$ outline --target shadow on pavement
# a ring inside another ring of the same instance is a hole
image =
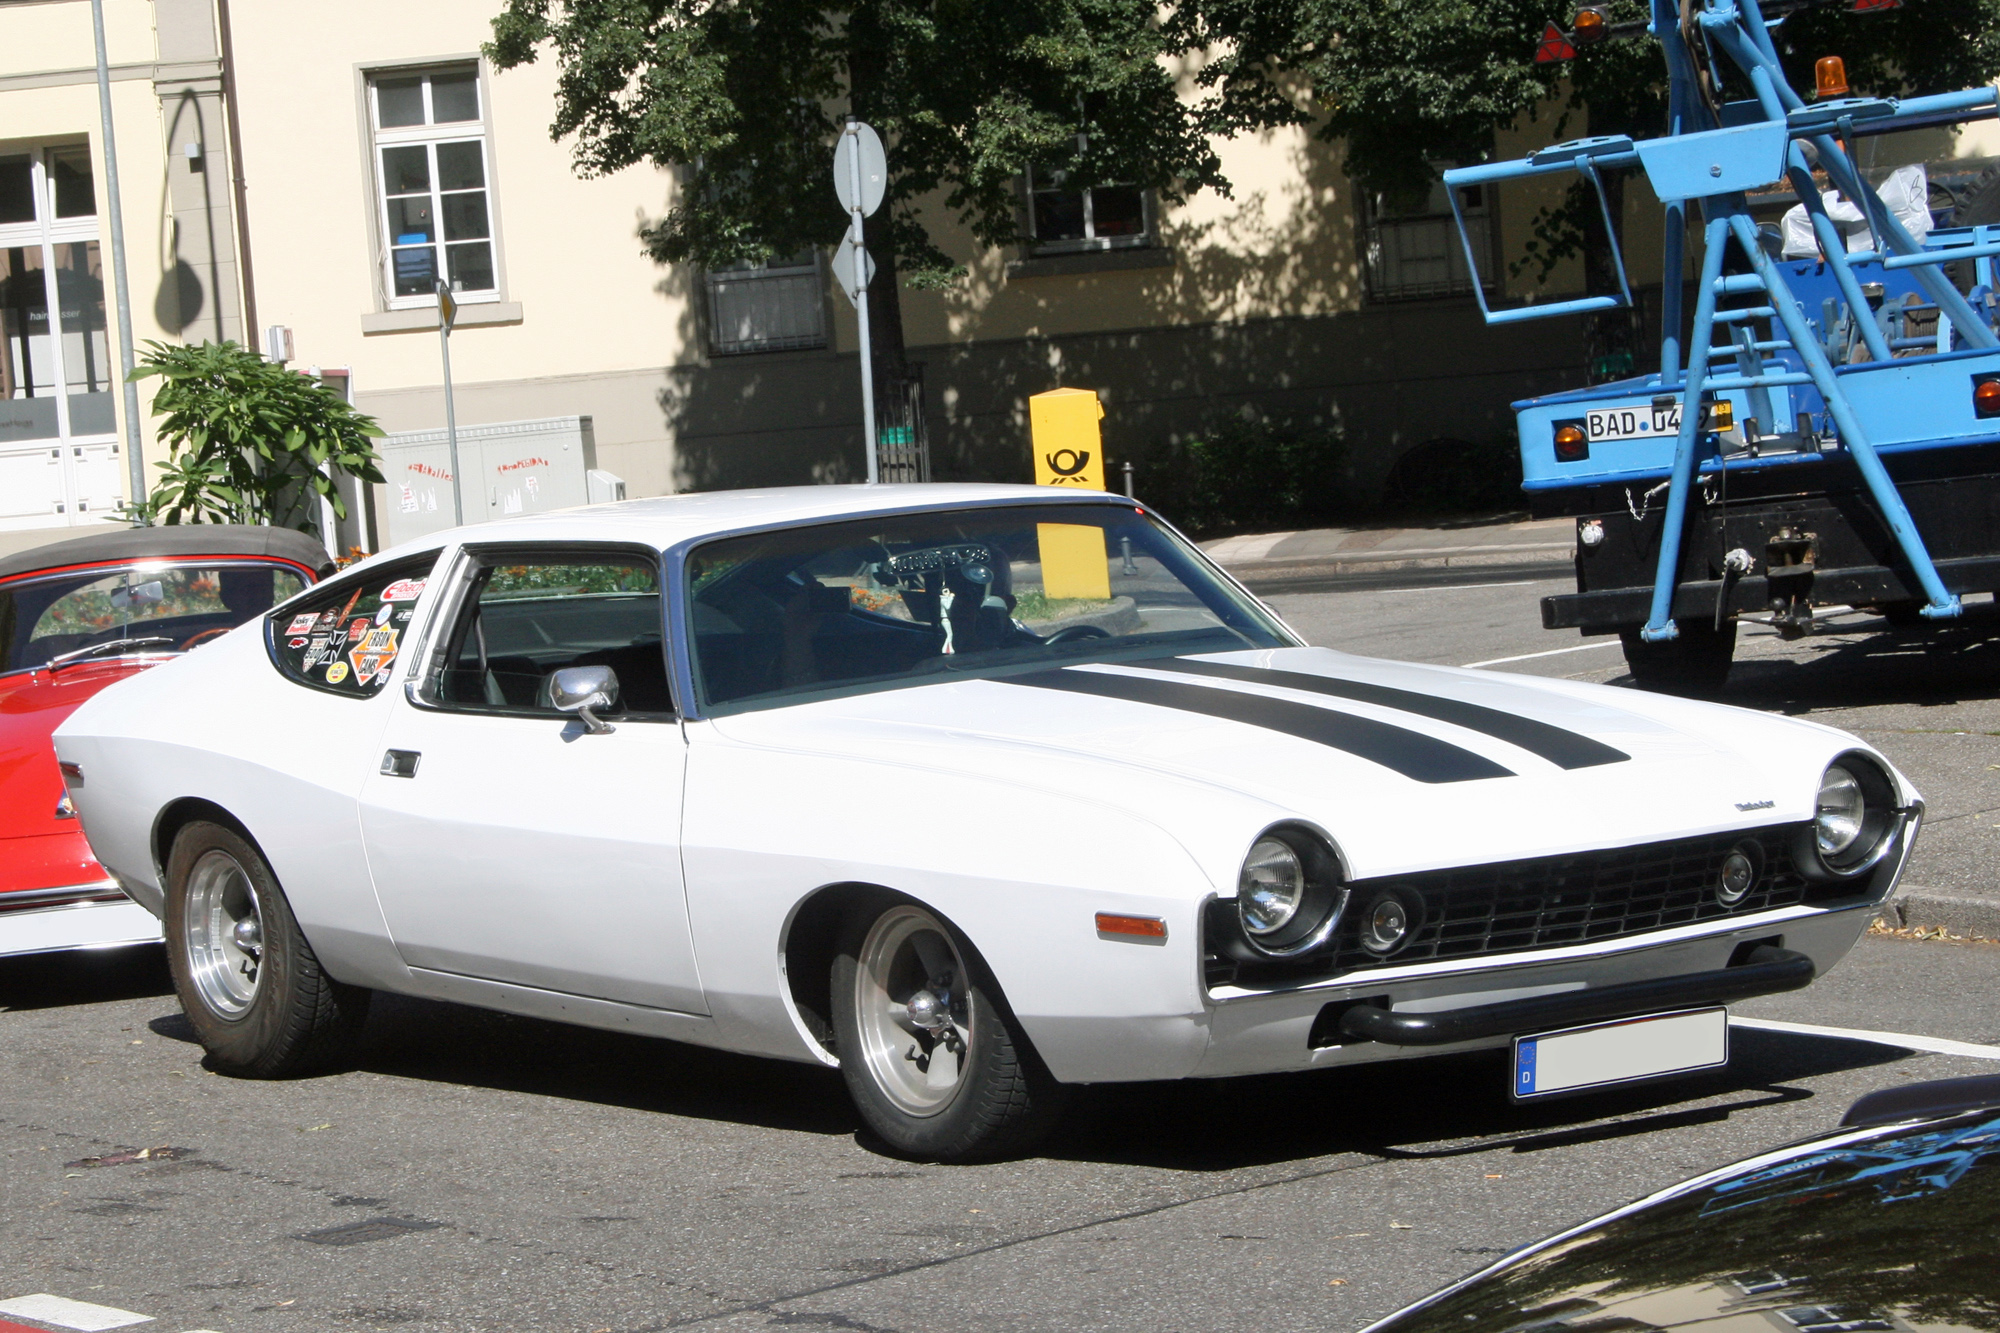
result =
[[[0,1009],[17,1011],[118,1001],[173,993],[162,945],[151,944],[92,950],[78,950],[0,959]]]
[[[851,1135],[859,1128],[837,1071],[810,1065],[738,1055],[677,1042],[549,1022],[436,1001],[377,992],[374,996],[359,1048],[345,1069],[407,1079],[493,1089],[665,1114],[824,1135]],[[182,1014],[175,1012],[149,1022],[155,1035],[192,1044],[196,1036]]]
[[[1797,1079],[1889,1064],[1908,1057],[1909,1052],[1853,1041],[1734,1028],[1731,1065],[1713,1074],[1517,1106],[1508,1096],[1507,1052],[1483,1052],[1288,1075],[1101,1087],[1041,1151],[1046,1156],[1183,1170],[1223,1171],[1349,1152],[1391,1157],[1454,1156],[1496,1151],[1529,1152],[1713,1122],[1756,1109],[1810,1099],[1812,1090],[1790,1085]],[[1830,1128],[1844,1106],[1826,1116]]]
[[[1790,644],[1788,657],[1752,655],[1744,651],[1754,640],[1740,637],[1737,658],[1719,701],[1797,715],[1825,709],[1904,704],[1933,706],[2000,697],[2000,605],[1985,602],[1969,604],[1959,622],[1938,627],[1891,627],[1879,619],[1842,618],[1839,630],[1816,634]]]
[[[1355,1152],[1385,1157],[1452,1156],[1495,1151],[1530,1152],[1726,1120],[1732,1116],[1814,1096],[1794,1080],[1892,1063],[1908,1052],[1846,1040],[1736,1029],[1731,1067],[1710,1075],[1519,1106],[1507,1094],[1506,1053],[1495,1051],[1291,1074],[1086,1087],[1037,1157],[1214,1173]],[[352,1070],[420,1081],[456,1084],[816,1135],[851,1136],[871,1152],[883,1150],[859,1125],[837,1071],[394,995],[377,995]],[[148,1024],[160,1037],[193,1043],[193,1032],[177,1011]]]

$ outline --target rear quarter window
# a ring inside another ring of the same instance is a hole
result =
[[[427,589],[438,554],[434,552],[353,578],[337,579],[315,593],[272,614],[267,625],[267,641],[273,662],[286,678],[305,686],[354,698],[372,697],[391,679],[393,665],[405,648],[409,626]]]

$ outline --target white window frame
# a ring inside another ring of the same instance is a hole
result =
[[[432,244],[438,257],[434,277],[448,276],[442,193],[437,174],[437,146],[474,141],[480,144],[488,233],[494,277],[492,288],[453,291],[460,305],[495,303],[506,299],[490,121],[490,99],[483,61],[468,59],[373,67],[363,70],[363,97],[368,134],[372,209],[383,310],[433,309],[438,302],[434,292],[397,296],[394,270],[396,245],[389,221],[389,197],[381,156],[386,147],[426,145],[436,234]],[[431,77],[472,72],[478,104],[478,119],[442,124],[429,123],[433,118]],[[420,125],[384,128],[380,124],[379,81],[420,77],[426,123]]]
[[[98,244],[100,260],[108,259],[100,226],[101,214],[95,211],[85,216],[65,218],[56,217],[55,182],[47,163],[50,152],[89,146],[87,141],[59,140],[10,148],[7,156],[24,155],[30,159],[30,180],[37,216],[24,223],[0,224],[0,247],[40,250],[46,306],[51,315],[49,349],[56,390],[53,396],[57,421],[57,436],[46,439],[0,443],[0,449],[11,453],[47,450],[60,467],[61,492],[55,512],[40,521],[5,523],[0,529],[34,528],[96,522],[115,511],[111,508],[88,510],[76,473],[87,448],[108,450],[108,458],[120,458],[120,440],[114,419],[113,431],[77,435],[72,428],[70,398],[71,379],[63,345],[55,247],[66,244]],[[116,333],[109,301],[105,302],[107,353]],[[111,506],[124,501],[126,485],[120,469]],[[93,196],[103,188],[94,154],[91,163]]]
[[[754,267],[708,271],[705,275],[709,322],[709,348],[714,356],[732,356],[823,348],[828,344],[825,308],[825,283],[820,252],[814,250],[808,263],[777,266],[767,261]],[[803,321],[797,328],[741,338],[725,336],[731,325],[729,306],[733,300],[754,297],[781,284],[790,289],[797,309],[811,312],[810,327]]]
[[[1364,196],[1364,260],[1369,296],[1378,302],[1473,295],[1473,280],[1466,267],[1465,252],[1442,181],[1434,184],[1426,212],[1383,216],[1379,196]],[[1479,282],[1488,292],[1494,290],[1495,250],[1491,185],[1459,188],[1479,191],[1478,202],[1465,204],[1466,231],[1479,266]]]
[[[1038,190],[1032,165],[1023,174],[1026,221],[1025,231],[1031,238],[1030,255],[1041,256],[1151,247],[1155,245],[1156,215],[1152,191],[1141,188],[1142,226],[1138,233],[1119,236],[1099,237],[1095,235],[1094,192],[1096,188],[1134,188],[1113,183],[1098,187],[1077,187],[1082,196],[1085,233],[1084,237],[1044,240],[1035,234],[1036,225],[1035,196]],[[1046,187],[1050,190],[1062,189],[1061,183]]]

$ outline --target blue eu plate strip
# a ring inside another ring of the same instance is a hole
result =
[[[1529,1095],[1536,1091],[1536,1066],[1535,1062],[1537,1042],[1532,1040],[1518,1042],[1516,1054],[1516,1095]]]

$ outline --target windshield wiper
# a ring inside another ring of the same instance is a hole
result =
[[[144,636],[117,639],[94,644],[52,657],[44,665],[52,671],[64,665],[96,656],[115,650],[121,650],[148,644],[176,644],[176,639],[166,636]]]

